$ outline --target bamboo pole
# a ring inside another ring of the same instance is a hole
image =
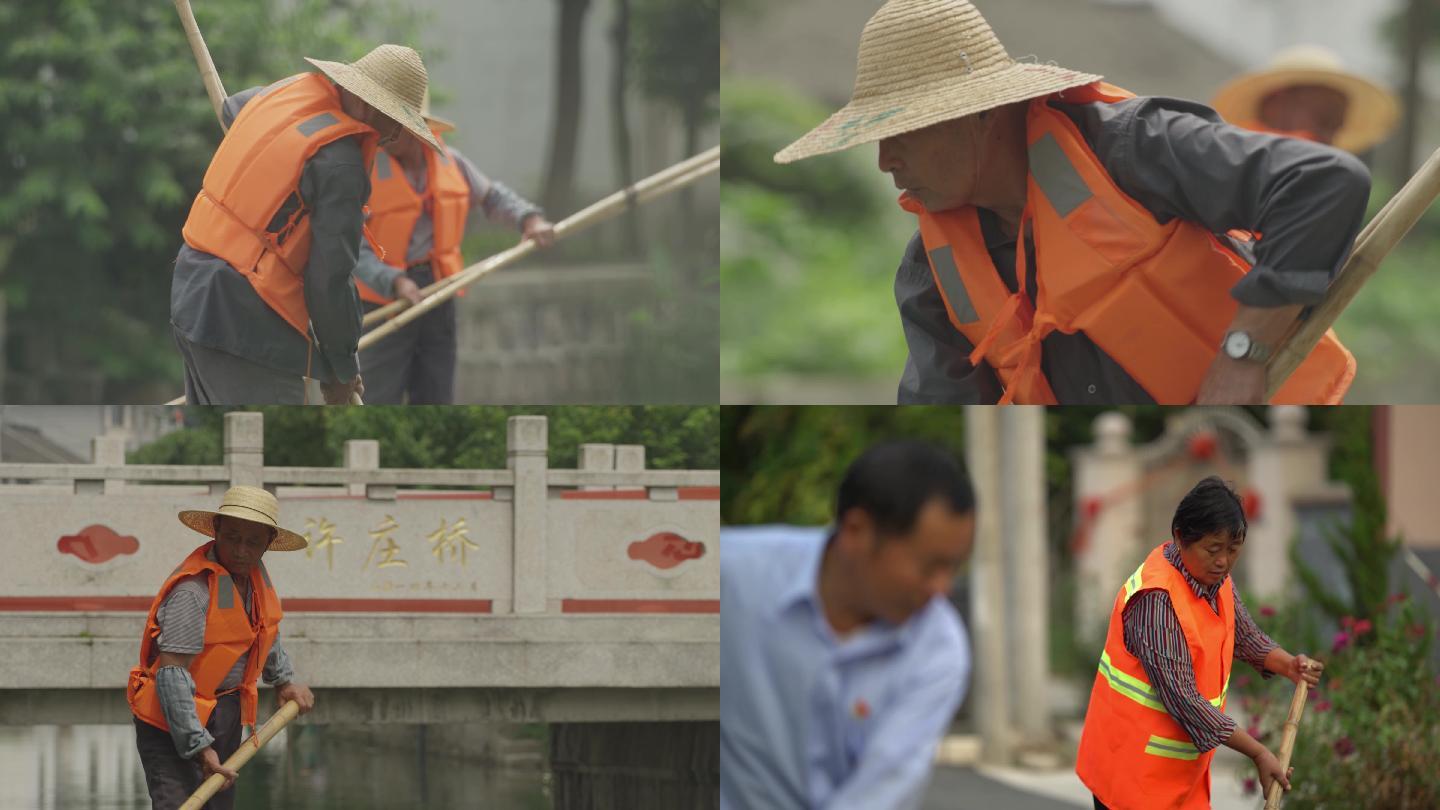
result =
[[[221,126],[223,132],[228,131],[223,119],[222,109],[224,101],[227,97],[215,66],[202,36],[188,0],[173,0],[180,17],[185,34],[195,58],[206,90]]]
[[[233,770],[238,771],[246,765],[255,754],[292,720],[298,715],[300,706],[295,700],[289,700],[259,728],[225,761],[224,766]],[[193,794],[181,805],[179,810],[199,810],[222,789],[225,779],[219,774],[211,774]]]
[[[623,213],[629,204],[642,202],[691,182],[718,167],[719,147],[717,146],[673,165],[604,198],[557,224],[555,230],[556,240],[577,231]],[[420,292],[428,298],[455,284],[467,284],[474,279],[460,280],[472,269],[512,252],[528,244],[528,240],[508,250],[480,262],[461,272],[428,285]],[[370,327],[416,305],[403,298],[391,302],[365,315],[362,321],[363,327]],[[528,255],[529,249],[506,260],[506,264]],[[690,176],[698,169],[705,169],[701,175]],[[681,183],[672,187],[666,184],[677,181]]]
[[[719,169],[718,147],[697,157],[714,154],[708,162],[693,165],[685,172],[671,175],[665,182],[655,182],[657,175],[599,201],[556,225],[555,230],[557,240],[584,228],[613,217],[626,210],[631,200],[645,202],[683,187]],[[440,286],[418,304],[397,308],[403,312],[365,335],[359,341],[359,349],[364,350],[454,296],[460,289],[501,268],[510,265],[537,249],[533,240],[526,239],[516,246],[469,267],[449,279],[450,283]],[[433,285],[426,290],[438,287]]]
[[[1271,399],[1332,326],[1362,287],[1378,271],[1380,263],[1409,231],[1440,194],[1440,150],[1437,150],[1361,232],[1349,257],[1335,280],[1305,321],[1301,323],[1283,340],[1269,363],[1266,400]]]
[[[1282,738],[1277,757],[1279,761],[1281,773],[1287,774],[1298,732],[1298,728],[1308,695],[1308,683],[1301,678],[1296,685],[1283,729]],[[1271,783],[1264,806],[1264,810],[1279,810],[1284,789],[1278,779]]]

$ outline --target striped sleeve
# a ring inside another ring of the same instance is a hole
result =
[[[157,645],[161,651],[182,654],[198,654],[203,648],[206,615],[209,599],[209,591],[202,574],[180,579],[172,589],[157,612],[157,622],[160,629]]]
[[[1184,635],[1167,593],[1162,590],[1147,590],[1135,596],[1125,607],[1122,619],[1126,649],[1140,660],[1147,677],[1168,712],[1189,736],[1198,750],[1203,753],[1221,745],[1233,732],[1237,723],[1200,695],[1195,682],[1194,667]]]
[[[1279,645],[1261,630],[1250,615],[1231,579],[1231,584],[1235,607],[1235,642],[1234,657],[1252,666],[1266,679],[1273,677],[1275,673],[1267,671],[1264,664],[1266,656]]]

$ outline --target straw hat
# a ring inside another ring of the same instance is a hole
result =
[[[1258,120],[1262,101],[1276,90],[1299,85],[1318,85],[1332,88],[1344,94],[1350,100],[1344,123],[1334,138],[1334,146],[1353,152],[1363,152],[1386,138],[1399,119],[1400,107],[1393,94],[1373,82],[1344,70],[1340,61],[1332,52],[1318,46],[1300,45],[1281,52],[1263,69],[1240,76],[1223,87],[1212,100],[1212,106],[1227,121],[1237,123]]]
[[[437,150],[441,147],[426,124],[421,111],[428,86],[428,74],[418,53],[411,48],[390,44],[382,44],[352,64],[305,58],[336,83],[379,111],[402,125],[413,134]]]
[[[865,25],[860,41],[856,81],[851,101],[819,126],[775,155],[778,164],[833,152],[1002,106],[1098,81],[1102,76],[1082,73],[1050,65],[1017,62],[1010,57],[982,16],[968,0],[888,0]]]
[[[292,551],[305,549],[308,543],[304,537],[277,525],[278,502],[274,495],[263,489],[246,486],[235,486],[226,491],[221,507],[217,511],[199,510],[188,510],[177,513],[181,523],[200,533],[213,538],[214,534],[213,518],[218,515],[240,519],[277,529],[277,536],[269,547],[270,551]]]
[[[430,109],[430,94],[427,86],[421,108],[421,115],[430,126],[434,133],[438,134],[455,130],[456,126],[452,121],[431,114]]]

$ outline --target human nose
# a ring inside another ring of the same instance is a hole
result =
[[[878,152],[878,168],[883,173],[891,173],[901,168],[901,163],[898,157],[896,148],[897,144],[894,138],[884,138],[879,141]]]

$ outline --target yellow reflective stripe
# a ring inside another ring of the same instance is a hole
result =
[[[1141,564],[1127,580],[1125,584],[1125,602],[1127,603],[1134,593],[1138,590],[1142,580],[1141,574],[1144,566],[1143,561]]]
[[[1124,672],[1114,666],[1106,650],[1102,650],[1102,655],[1099,666],[1099,672],[1116,692],[1146,707],[1168,713],[1168,709],[1158,700],[1158,695],[1149,683]],[[1207,701],[1218,708],[1222,708],[1228,691],[1229,674],[1220,696]]]
[[[1198,758],[1200,753],[1194,744],[1188,741],[1170,739],[1152,735],[1145,746],[1144,753],[1152,755],[1183,760],[1194,760]]]
[[[1098,671],[1116,692],[1144,706],[1163,712],[1167,711],[1150,685],[1146,682],[1121,671],[1113,665],[1107,651],[1103,649]]]

